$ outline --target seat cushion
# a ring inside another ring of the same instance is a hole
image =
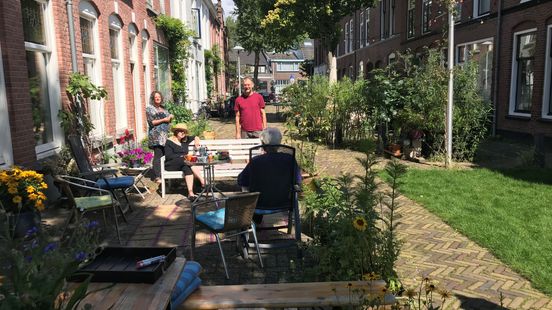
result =
[[[225,208],[222,208],[215,211],[210,211],[197,216],[196,220],[200,222],[204,225],[208,227],[213,230],[221,230],[224,226],[225,212]]]
[[[131,187],[134,183],[134,177],[130,176],[121,176],[123,177],[103,178],[99,179],[96,181],[96,185],[101,188],[104,189],[115,189],[126,188]]]
[[[77,208],[81,211],[91,211],[95,209],[98,209],[110,206],[112,206],[113,201],[111,195],[103,195],[99,196],[78,197],[74,199]]]

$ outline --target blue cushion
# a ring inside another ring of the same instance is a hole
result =
[[[180,294],[176,295],[173,293],[171,300],[170,306],[171,310],[176,309],[183,303],[188,296],[200,286],[202,282],[200,278],[199,277],[195,277],[192,281]]]
[[[101,188],[104,189],[115,189],[126,188],[131,187],[134,183],[134,177],[130,176],[121,176],[123,177],[101,178],[96,181],[96,185]]]
[[[200,264],[194,261],[187,261],[183,269],[172,293],[171,298],[171,309],[173,309],[184,301],[201,283],[201,279],[198,278],[198,275],[202,268]]]
[[[196,216],[196,220],[202,223],[208,227],[213,230],[219,230],[223,228],[224,226],[225,210],[224,208],[214,211],[210,211],[203,214]]]
[[[255,209],[255,212],[253,213],[260,215],[274,214],[277,213],[286,212],[290,209],[277,209],[273,210],[267,209]]]

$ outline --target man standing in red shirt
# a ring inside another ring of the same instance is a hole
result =
[[[267,124],[264,99],[261,95],[253,91],[254,85],[253,80],[249,77],[245,77],[243,80],[243,93],[235,101],[235,107],[234,105],[236,124],[236,139],[245,138],[258,138],[263,129],[267,128]]]

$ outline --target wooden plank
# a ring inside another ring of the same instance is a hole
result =
[[[298,307],[326,307],[356,305],[366,302],[368,298],[376,298],[383,295],[384,281],[356,281],[292,283],[246,285],[202,286],[189,297],[178,309],[218,309],[241,308],[275,308]],[[392,303],[395,299],[389,295],[381,303]]]
[[[170,301],[170,297],[186,261],[185,258],[178,257],[165,272],[162,277],[153,284],[139,283],[117,283],[111,288],[98,291],[87,296],[79,305],[79,309],[84,309],[86,304],[91,304],[95,310],[110,309],[165,309]],[[91,291],[106,287],[109,283],[90,283],[88,290]]]

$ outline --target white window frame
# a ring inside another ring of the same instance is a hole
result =
[[[510,87],[509,110],[509,115],[526,117],[530,117],[532,113],[524,113],[515,111],[516,100],[517,82],[517,77],[518,65],[516,60],[517,56],[518,49],[518,45],[517,41],[519,36],[528,33],[537,31],[537,28],[533,28],[521,31],[513,33],[512,63],[511,74]]]
[[[360,44],[359,44],[361,48],[364,47],[365,43],[365,29],[364,25],[365,21],[364,16],[364,10],[361,10],[359,20],[360,18],[359,29],[359,35],[360,33],[359,40]]]
[[[2,57],[2,47],[0,41],[0,169],[4,169],[9,167],[14,164],[13,157],[13,151],[12,146],[10,126],[6,91]]]
[[[491,6],[491,0],[474,0],[473,3],[473,14],[474,18],[476,18],[490,14]],[[479,6],[481,2],[482,1],[489,1],[489,10],[480,14],[479,11]]]
[[[358,72],[357,77],[365,78],[364,77],[364,64],[362,60],[361,60],[358,65]]]
[[[406,30],[407,38],[409,39],[415,37],[415,24],[416,12],[415,14],[416,9],[415,0],[408,0],[407,5],[407,11]],[[411,24],[410,22],[410,18],[412,17],[412,29],[410,29]],[[412,13],[412,16],[409,15]]]
[[[432,5],[432,0],[422,0],[422,3],[421,8],[422,12],[421,17],[422,15],[421,22],[421,33],[424,34],[429,33],[431,30],[431,17]],[[427,16],[424,15],[427,6],[429,6],[429,11]],[[425,27],[426,22],[427,24],[427,30]]]
[[[367,8],[365,12],[365,46],[369,46],[370,42],[369,41],[369,34],[370,24],[369,26],[370,20],[370,8]]]
[[[84,18],[92,22],[92,39],[94,54],[82,53],[84,66],[86,66],[86,61],[93,62],[93,69],[88,74],[90,81],[96,85],[102,85],[102,78],[100,44],[98,26],[99,28],[98,14],[93,6],[87,1],[79,1],[79,12],[80,10],[79,18]],[[88,113],[90,120],[94,127],[91,132],[91,136],[101,138],[105,133],[105,126],[104,99],[99,100],[88,100]],[[80,19],[79,20],[79,26],[80,24]]]
[[[59,86],[59,77],[55,41],[55,34],[52,1],[44,0],[34,0],[43,5],[44,23],[44,30],[46,45],[37,44],[29,42],[25,42],[25,51],[36,51],[44,53],[48,59],[46,63],[46,73],[47,79],[48,97],[50,108],[50,118],[52,129],[52,141],[39,145],[35,145],[35,152],[38,159],[42,159],[55,154],[60,148],[64,138],[63,132],[60,126],[60,122],[58,118],[58,112],[61,108],[61,92]]]
[[[113,98],[115,110],[115,121],[116,133],[119,134],[123,133],[128,127],[128,121],[126,97],[126,92],[124,68],[124,55],[122,45],[122,24],[116,16],[112,15],[109,18],[109,30],[115,31],[117,36],[116,39],[117,58],[111,58],[110,54],[113,85]]]
[[[297,62],[284,62],[278,61],[280,62],[276,62],[276,70],[279,72],[299,72],[299,63]]]
[[[151,42],[150,36],[146,29],[142,29],[140,37],[141,37],[142,61],[142,68],[144,92],[144,101],[146,105],[150,104],[151,83],[150,62],[151,58],[150,49],[150,40]]]
[[[354,23],[352,18],[349,23],[349,52],[353,52],[355,48],[354,43]]]
[[[455,46],[455,64],[459,65],[463,65],[466,61],[470,60],[470,54],[473,49],[468,49],[468,46],[482,45],[486,42],[491,42],[493,47],[491,48],[494,50],[494,37],[487,37],[489,38],[480,39],[475,41],[467,42],[462,43]],[[490,70],[489,78],[491,85],[489,92],[492,90],[492,81],[493,61],[490,61],[490,68],[486,68],[486,70]],[[462,50],[462,55],[461,54],[461,48]],[[484,98],[487,99],[492,99],[490,98]],[[495,56],[493,53],[493,57]],[[462,59],[460,57],[462,56]]]
[[[349,45],[349,25],[348,21],[345,25],[345,29],[344,44],[344,54],[348,54],[349,53],[348,49]]]
[[[545,75],[543,89],[542,114],[542,118],[547,119],[552,119],[552,83],[552,25],[547,25],[547,37],[545,59]]]

